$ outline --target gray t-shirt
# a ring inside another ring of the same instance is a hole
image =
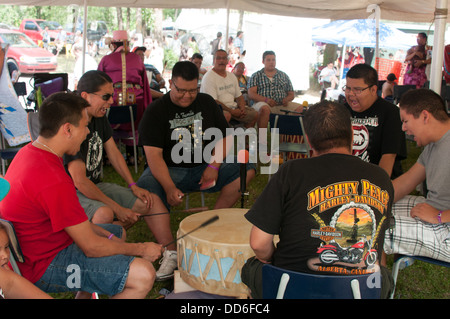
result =
[[[426,202],[430,205],[437,209],[442,210],[450,209],[450,149],[450,130],[438,141],[427,145],[422,153],[419,157],[417,162],[425,167],[426,171],[426,180],[428,192]]]

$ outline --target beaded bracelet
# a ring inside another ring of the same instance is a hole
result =
[[[134,185],[136,185],[136,182],[132,182],[134,183],[130,183],[128,186],[128,188],[130,188]]]
[[[108,237],[109,241],[114,235],[112,232]]]
[[[441,224],[442,224],[441,215],[442,217],[442,211],[439,211],[438,216],[437,214],[438,223]]]
[[[219,168],[214,166],[210,164],[208,164],[208,167],[215,169],[217,171],[219,171]]]

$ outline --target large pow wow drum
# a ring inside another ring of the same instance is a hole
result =
[[[186,236],[178,241],[178,268],[182,280],[192,287],[203,292],[225,296],[232,296],[237,297],[248,294],[248,287],[241,282],[241,269],[248,258],[253,257],[254,253],[249,244],[250,231],[252,226],[244,216],[248,209],[221,209],[207,211],[191,215],[185,218],[181,223],[177,235],[178,239],[217,214],[219,220]]]

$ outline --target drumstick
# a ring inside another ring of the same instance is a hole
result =
[[[196,207],[188,209],[183,210],[171,211],[171,213],[190,213],[201,212],[209,210],[209,207],[205,206],[200,206],[202,207]]]
[[[174,213],[193,213],[205,211],[210,209],[206,206],[201,206],[203,207],[196,207],[188,209],[176,211],[167,212],[151,214],[143,214],[138,217],[148,217],[160,215]]]
[[[220,216],[216,215],[215,215],[197,227],[190,231],[180,237],[162,247],[165,248],[179,240],[195,231],[199,230],[199,229],[204,227],[218,220]]]

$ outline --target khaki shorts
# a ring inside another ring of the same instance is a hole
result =
[[[130,189],[111,183],[104,183],[102,182],[95,185],[107,196],[113,200],[120,205],[127,208],[131,209],[134,205],[137,199],[137,198]],[[85,196],[78,190],[77,193],[80,203],[84,210],[90,221],[95,213],[99,208],[107,205],[102,202],[95,200],[90,199]]]
[[[243,117],[236,117],[232,116],[233,119],[242,123],[246,123],[244,124],[255,122],[255,120],[258,115],[257,111],[254,108],[250,107],[245,107],[246,115]]]
[[[281,105],[277,105],[273,107],[271,107],[265,102],[258,102],[254,104],[253,104],[252,108],[258,112],[261,108],[265,105],[269,106],[271,113],[280,114],[287,114],[284,112],[280,110],[286,110],[295,111],[300,107],[302,107],[302,104],[294,102],[289,102],[287,106]]]

